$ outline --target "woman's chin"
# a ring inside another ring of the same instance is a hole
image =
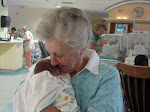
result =
[[[65,73],[69,72],[68,71],[64,69],[60,69],[61,72]]]
[[[60,68],[60,71],[64,73],[68,73],[69,70],[65,68]]]

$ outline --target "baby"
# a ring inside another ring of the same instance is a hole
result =
[[[44,59],[36,64],[34,71],[35,75],[34,75],[28,80],[24,82],[18,90],[15,96],[14,101],[14,112],[22,112],[26,111],[35,112],[39,112],[43,110],[45,108],[50,105],[56,108],[62,112],[80,112],[79,108],[76,101],[73,89],[71,85],[70,78],[69,74],[62,74],[57,66],[55,67],[52,66],[50,62],[50,59]],[[22,104],[21,106],[18,104]]]
[[[57,76],[61,74],[61,73],[58,67],[55,67],[51,65],[51,60],[49,59],[45,59],[40,61],[36,64],[34,71],[35,75],[36,74],[45,70],[49,71],[53,76]]]

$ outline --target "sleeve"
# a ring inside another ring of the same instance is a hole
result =
[[[28,40],[32,39],[32,34],[28,31],[26,31],[24,37],[25,40]]]
[[[13,112],[13,100],[11,100],[6,106],[5,112]]]
[[[104,76],[101,82],[100,82],[98,90],[94,98],[89,102],[89,106],[88,107],[87,112],[123,112],[123,106],[122,93],[121,89],[120,80],[119,71],[118,73],[117,69],[113,68],[113,70],[112,70],[105,75]]]

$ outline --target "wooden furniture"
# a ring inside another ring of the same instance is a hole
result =
[[[126,65],[127,64],[134,65],[134,61],[136,56],[132,56],[130,57],[126,57],[125,60]],[[148,59],[149,66],[150,68],[150,59]]]
[[[118,62],[117,64],[117,68],[120,74],[121,82],[125,98],[127,105],[128,111],[133,112],[150,112],[150,67],[142,66],[129,65],[124,63]]]

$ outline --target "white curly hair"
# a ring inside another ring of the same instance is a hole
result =
[[[37,37],[41,38],[42,40],[46,40],[55,39],[59,40],[65,44],[66,45],[72,47],[70,48],[79,49],[86,48],[88,45],[89,40],[92,36],[92,31],[91,24],[87,18],[82,10],[76,8],[68,7],[63,7],[61,8],[57,8],[52,11],[53,10],[48,11],[42,16],[39,24],[36,30]]]

